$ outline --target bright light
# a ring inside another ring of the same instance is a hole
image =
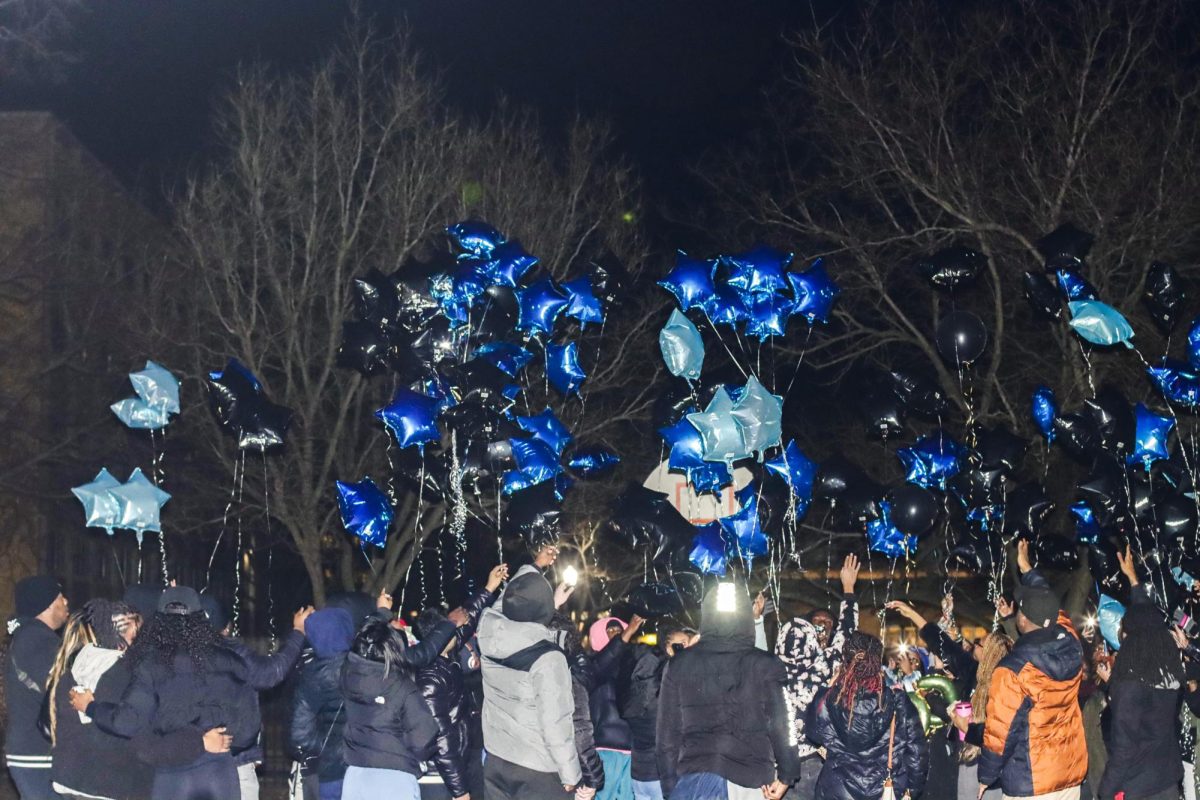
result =
[[[641,636],[639,640],[640,643],[650,646],[655,646],[658,642],[658,638],[656,633],[648,633]]]
[[[903,655],[908,653],[911,649],[910,645],[904,642],[899,643],[897,650],[899,654]]]
[[[1086,628],[1092,629],[1097,625],[1098,621],[1096,616],[1092,615],[1085,618],[1084,623]]]
[[[574,566],[567,566],[563,571],[562,576],[563,582],[569,586],[574,586],[577,584],[579,576],[578,571]]]
[[[735,584],[730,582],[720,582],[717,587],[717,610],[720,612],[732,612],[736,610],[737,602],[736,592],[737,588]]]

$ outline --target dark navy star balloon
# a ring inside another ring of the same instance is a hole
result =
[[[585,478],[597,477],[610,471],[620,462],[620,458],[609,449],[601,447],[594,447],[590,448],[580,448],[571,454],[567,464],[572,471]]]
[[[578,344],[572,341],[564,345],[550,344],[546,346],[546,373],[550,384],[561,393],[565,395],[577,394],[587,375],[578,362]]]
[[[1085,279],[1073,270],[1061,269],[1056,273],[1059,289],[1069,301],[1084,300],[1098,300],[1098,294],[1094,287]]]
[[[1151,379],[1168,401],[1193,408],[1200,404],[1200,374],[1181,362],[1167,360],[1160,366],[1147,368]]]
[[[518,316],[517,329],[532,334],[547,334],[552,330],[559,314],[565,309],[569,302],[565,294],[549,279],[544,279],[528,287],[517,289],[515,293],[518,300]]]
[[[743,253],[723,257],[732,269],[727,284],[743,292],[762,293],[774,293],[789,286],[786,274],[787,267],[791,263],[793,255],[764,245],[759,245]]]
[[[382,547],[386,544],[388,529],[393,516],[393,512],[387,497],[374,483],[369,477],[357,483],[348,483],[336,481],[340,514],[344,527],[353,535],[359,538],[362,543]]]
[[[732,469],[725,462],[705,462],[702,466],[687,469],[686,474],[689,482],[696,493],[709,493],[718,492],[731,484],[733,480]]]
[[[800,273],[789,273],[788,278],[792,288],[795,305],[794,313],[805,317],[810,324],[817,322],[826,323],[833,305],[841,291],[831,280],[819,259],[807,270]]]
[[[554,478],[563,470],[558,460],[558,453],[540,439],[509,439],[516,468],[504,475],[503,491],[507,495]]]
[[[665,278],[657,283],[671,292],[676,298],[682,310],[687,310],[697,307],[701,307],[711,299],[715,292],[713,277],[716,266],[714,261],[692,258],[681,251],[677,255],[675,265]]]
[[[701,307],[710,322],[714,325],[722,324],[731,326],[749,320],[749,311],[741,294],[736,290],[725,285],[717,286],[716,292],[704,302]]]
[[[1054,428],[1054,421],[1058,414],[1058,407],[1054,391],[1045,386],[1039,386],[1034,390],[1031,400],[1031,413],[1037,427],[1048,442],[1053,441],[1055,433]]]
[[[472,255],[485,257],[491,254],[496,247],[505,242],[505,236],[485,222],[474,220],[466,220],[447,227],[447,231],[461,249]]]
[[[1200,369],[1200,315],[1192,321],[1187,337],[1187,344],[1188,360],[1193,369]]]
[[[681,471],[704,466],[702,439],[698,430],[687,419],[687,413],[693,412],[695,408],[691,408],[673,425],[659,429],[669,450],[668,465],[671,470]]]
[[[486,360],[511,377],[515,377],[533,358],[533,354],[525,348],[511,342],[497,341],[483,344],[476,352],[476,357]]]

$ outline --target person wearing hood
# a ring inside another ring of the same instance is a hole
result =
[[[343,608],[325,608],[310,615],[304,622],[305,633],[313,653],[300,669],[294,692],[292,714],[289,732],[289,747],[292,757],[301,764],[305,780],[317,781],[319,800],[340,800],[346,767],[343,743],[343,730],[345,723],[345,703],[341,690],[341,672],[353,641],[356,627],[350,612]]]
[[[252,745],[234,754],[241,788],[240,800],[258,800],[259,790],[257,767],[264,759],[261,737],[261,713],[258,693],[275,688],[288,676],[299,658],[305,639],[305,621],[314,612],[311,606],[301,608],[293,615],[293,627],[284,637],[278,649],[269,655],[259,655],[239,639],[231,636],[229,619],[224,609],[213,595],[204,594],[199,597],[206,616],[211,626],[220,633],[227,646],[246,662],[246,679],[254,691],[251,712],[257,719],[259,730]]]
[[[237,798],[240,794],[237,768],[231,753],[255,745],[260,722],[253,710],[253,689],[249,686],[245,661],[227,647],[220,634],[208,624],[198,594],[189,587],[169,587],[159,596],[158,612],[141,630],[126,656],[133,674],[119,702],[97,700],[94,691],[72,690],[71,707],[89,716],[101,730],[125,738],[144,738],[192,741],[194,746],[185,763],[156,762],[151,793],[152,800],[208,800],[212,798]],[[230,746],[216,753],[207,746],[204,732],[224,727]]]
[[[635,656],[631,644],[645,620],[635,614],[628,624],[616,617],[610,616],[596,620],[589,628],[588,642],[591,649],[588,684],[590,714],[594,730],[596,748],[605,769],[605,788],[597,794],[598,800],[625,800],[632,797],[631,769],[632,733],[629,725],[621,716],[618,706],[618,687],[627,684]]]
[[[981,792],[998,783],[1006,797],[1052,796],[1056,800],[1077,800],[1087,772],[1087,750],[1079,698],[1082,675],[1083,653],[1078,636],[1045,578],[1030,564],[1028,540],[1018,541],[1018,567],[1022,575],[1018,589],[1016,622],[1020,635],[1013,648],[993,672],[988,698],[982,750],[977,767]]]
[[[547,627],[555,612],[554,590],[535,565],[521,566],[496,604],[482,613],[477,636],[481,648],[484,697],[482,724],[486,754],[485,777],[487,800],[540,800],[563,797],[564,792],[574,792],[582,777],[575,739],[572,680],[565,653],[556,643],[556,634]]]
[[[1120,634],[1121,642],[1108,683],[1109,709],[1108,761],[1096,795],[1102,800],[1123,797],[1127,800],[1169,800],[1179,798],[1184,769],[1178,747],[1178,719],[1186,676],[1179,648],[1188,644],[1181,631],[1176,639],[1137,576],[1132,555],[1127,547],[1124,554],[1118,554],[1119,564],[1131,585],[1131,603],[1121,621]]]
[[[810,740],[826,750],[826,759],[817,780],[813,796],[817,800],[876,800],[882,796],[889,780],[897,798],[907,795],[919,795],[924,788],[928,764],[927,743],[918,713],[904,691],[886,685],[882,668],[882,642],[864,632],[854,632],[845,643],[842,662],[833,683],[818,694],[807,713],[806,733]]]
[[[404,665],[402,655],[407,646],[405,636],[381,619],[371,618],[357,633],[342,670],[341,683],[347,713],[343,733],[346,769],[341,796],[343,800],[373,800],[382,796],[399,800],[420,800],[418,779],[422,772],[422,762],[431,757],[438,730],[436,722],[423,701],[411,667]]]
[[[417,672],[416,679],[424,700],[438,725],[437,750],[434,761],[442,786],[422,782],[422,797],[441,799],[447,797],[459,800],[470,797],[468,777],[479,765],[468,760],[468,700],[465,690],[463,668],[457,657],[458,650],[473,637],[480,615],[495,599],[496,593],[508,574],[507,564],[500,564],[492,569],[484,589],[473,596],[463,607],[450,613],[460,622],[453,637],[437,658]],[[432,608],[422,611],[417,623],[417,635],[423,638],[448,617],[437,609]]]
[[[661,787],[674,800],[695,800],[759,798],[778,800],[800,775],[800,760],[796,749],[788,742],[788,712],[784,696],[786,675],[783,663],[773,654],[756,649],[750,597],[734,583],[722,582],[709,592],[702,602],[700,638],[694,645],[674,656],[665,671],[660,689],[656,750]]]
[[[31,576],[18,581],[15,590],[16,619],[9,623],[11,640],[5,660],[5,692],[7,713],[5,737],[6,764],[21,800],[54,800],[57,796],[51,786],[51,747],[37,727],[50,672],[62,642],[57,632],[66,624],[69,614],[68,603],[57,580],[49,576]]]
[[[605,786],[604,765],[595,747],[594,728],[591,720],[587,685],[591,674],[588,654],[584,652],[579,633],[574,623],[562,613],[557,611],[547,626],[560,635],[561,644],[567,656],[572,677],[573,715],[576,748],[582,775],[576,790],[576,800],[592,800]]]
[[[828,685],[841,658],[843,643],[858,627],[858,605],[855,593],[859,564],[856,555],[848,555],[844,561],[839,574],[842,590],[842,600],[836,630],[829,631],[806,618],[796,617],[781,626],[774,651],[784,665],[787,678],[784,693],[790,722],[789,741],[801,760],[801,771],[798,781],[789,793],[788,797],[811,798],[823,762],[817,747],[808,741],[805,731],[805,716],[817,693]]]

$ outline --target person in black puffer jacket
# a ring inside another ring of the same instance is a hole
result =
[[[886,687],[882,672],[882,644],[878,639],[862,632],[854,632],[844,646],[840,672],[832,685],[818,694],[808,712],[805,729],[809,739],[826,750],[826,760],[816,783],[815,800],[877,800],[882,794],[890,771],[896,797],[920,794],[924,787],[928,765],[928,747],[917,711],[902,691]]]
[[[312,658],[301,666],[293,698],[293,709],[289,735],[289,746],[293,758],[303,764],[306,775],[317,780],[321,800],[336,800],[341,797],[342,782],[346,768],[343,749],[343,730],[345,722],[345,705],[341,690],[341,672],[355,635],[355,627],[351,613],[342,608],[327,608],[310,615],[305,622],[305,633],[312,647]]]
[[[382,796],[400,800],[420,800],[418,778],[422,772],[421,762],[432,756],[438,728],[413,679],[413,671],[404,665],[402,658],[406,645],[404,636],[381,619],[371,618],[358,632],[343,668],[341,685],[346,704],[346,720],[344,730],[344,749],[347,766],[342,793],[342,800],[374,800]]]
[[[1154,605],[1146,586],[1139,586],[1131,555],[1127,552],[1122,560],[1122,568],[1132,584],[1130,605],[1121,621],[1121,646],[1116,657],[1108,685],[1109,703],[1108,760],[1097,794],[1099,800],[1107,800],[1122,795],[1128,800],[1145,800],[1149,798],[1179,798],[1183,769],[1178,747],[1178,716],[1183,694],[1185,673],[1179,650],[1162,614]]]
[[[588,683],[591,679],[591,668],[589,656],[583,650],[578,631],[574,623],[562,613],[556,612],[548,626],[551,630],[558,632],[561,646],[566,654],[572,678],[572,692],[574,703],[573,723],[576,748],[583,777],[577,786],[577,799],[584,800],[603,790],[606,784],[603,764],[596,749],[593,726],[589,706]]]
[[[204,731],[223,726],[230,737],[233,750],[243,750],[256,742],[259,724],[253,702],[253,690],[246,681],[246,663],[228,648],[206,620],[196,591],[186,587],[169,587],[159,599],[159,613],[147,623],[126,656],[134,673],[120,703],[96,702],[92,692],[74,692],[71,700],[74,708],[87,714],[102,730],[131,739],[148,733],[160,737],[195,730],[197,742]],[[182,767],[156,766],[151,797],[155,800],[206,800],[241,796],[234,759],[229,751],[218,753],[204,752]]]
[[[777,800],[799,776],[799,756],[788,742],[788,720],[783,691],[786,677],[782,662],[772,654],[756,649],[750,597],[735,584],[722,582],[703,599],[700,641],[672,658],[665,671],[660,689],[656,749],[662,790],[674,800],[699,800],[728,793],[730,785],[746,790],[764,788],[764,796]]]
[[[477,759],[468,759],[469,737],[468,722],[469,712],[462,665],[457,657],[457,651],[473,637],[480,615],[496,598],[499,587],[507,577],[507,565],[502,564],[492,569],[485,588],[473,596],[465,606],[449,613],[454,622],[459,622],[454,637],[437,658],[419,670],[416,679],[423,697],[439,728],[435,765],[442,784],[421,783],[422,797],[431,800],[470,796],[470,783],[482,783],[482,763]],[[439,608],[428,608],[421,612],[417,624],[417,635],[423,638],[449,618]],[[477,791],[477,796],[482,798],[482,791]]]
[[[637,656],[632,642],[645,620],[634,614],[629,624],[615,617],[605,617],[594,622],[589,629],[589,643],[592,649],[587,680],[591,721],[594,727],[596,747],[605,766],[606,789],[597,796],[602,800],[626,798],[632,794],[631,774],[632,732],[620,713],[618,697],[628,686],[634,660]]]

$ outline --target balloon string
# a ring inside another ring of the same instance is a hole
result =
[[[798,376],[799,371],[805,358],[814,327],[810,324],[808,327],[804,342],[798,359],[793,371],[792,377],[789,381],[787,390],[783,395],[785,398],[790,395],[791,391]]]
[[[124,588],[127,585],[125,576],[119,555],[118,554],[113,537],[110,535],[109,539],[112,552],[118,573]]]
[[[1080,350],[1081,356],[1085,364],[1087,379],[1092,398],[1096,396],[1097,392],[1094,380],[1093,366],[1086,348],[1082,340],[1076,337],[1076,342]],[[1141,357],[1140,353],[1137,354]]]
[[[270,651],[274,652],[277,646],[277,638],[273,586],[273,558],[274,544],[272,540],[271,515],[269,503],[270,485],[266,454],[265,450],[259,452],[262,458],[263,480],[264,517],[268,557],[267,568],[268,625],[270,645]]]
[[[242,456],[243,462],[237,485],[237,500],[238,508],[236,518],[235,586],[233,600],[232,631],[235,636],[240,633],[240,597],[242,578],[243,530],[243,507],[245,472],[244,457],[244,450]]]
[[[423,452],[419,474],[418,502],[414,517],[413,535],[414,541],[413,546],[416,550],[415,558],[409,562],[401,592],[400,607],[396,610],[402,614],[411,571],[414,561],[419,561],[422,555],[423,543],[420,531],[420,522],[423,509],[423,495],[425,484],[426,467]],[[421,570],[422,600],[422,609],[425,603],[424,588],[424,577],[423,566],[418,565]]]
[[[212,550],[206,571],[205,583],[201,593],[207,592],[210,584],[212,569],[219,546],[228,526],[228,518],[235,499],[238,480],[239,471],[244,469],[244,451],[239,451],[238,456],[234,461],[234,468],[229,497],[223,513],[221,529]],[[139,567],[139,579],[140,577],[140,565]]]
[[[730,360],[742,375],[744,379],[748,379],[748,374],[732,351],[724,340],[717,326],[708,315],[705,311],[710,327],[718,340],[729,356]]]

